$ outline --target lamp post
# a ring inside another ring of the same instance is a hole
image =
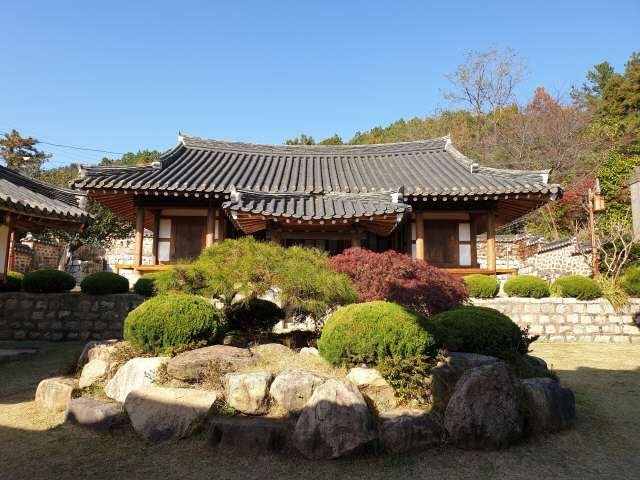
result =
[[[589,188],[588,191],[589,220],[591,237],[592,263],[594,271],[594,280],[599,283],[599,265],[596,241],[594,213],[604,211],[605,209],[605,200],[601,193],[599,182],[599,179],[596,179],[595,189]]]

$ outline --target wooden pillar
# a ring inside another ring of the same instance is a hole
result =
[[[134,266],[134,273],[138,274],[138,269],[142,264],[143,241],[144,237],[144,230],[145,210],[140,207],[137,209],[136,222],[136,228],[134,250],[134,258],[133,262]]]
[[[9,257],[7,271],[12,271],[14,267],[14,259],[15,253],[14,249],[15,243],[15,231],[11,228],[9,247]]]
[[[416,259],[425,260],[426,255],[425,242],[424,218],[422,212],[416,212],[416,216],[415,220],[416,224]]]
[[[160,211],[156,209],[153,213],[154,219],[152,247],[152,265],[158,265],[158,241],[159,233]]]
[[[2,275],[2,281],[5,285],[7,283],[9,267],[9,258],[11,242],[12,234],[12,230],[11,223],[7,223],[6,226],[8,227],[6,241],[6,248],[4,260],[4,271]]]
[[[487,244],[486,242],[487,269],[494,272],[495,272],[496,268],[496,253],[495,240],[494,217],[494,213],[492,212],[486,213]]]
[[[210,205],[207,212],[207,221],[206,238],[206,242],[205,246],[209,247],[213,245],[215,240],[216,214],[216,210]]]

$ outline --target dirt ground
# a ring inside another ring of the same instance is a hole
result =
[[[0,479],[106,478],[150,478],[281,479],[285,478],[324,479],[345,478],[382,479],[497,479],[600,478],[615,479],[640,479],[640,344],[533,344],[533,354],[544,358],[576,396],[578,418],[574,429],[553,435],[536,435],[504,451],[492,452],[465,452],[446,446],[411,456],[393,456],[374,451],[362,457],[330,461],[308,461],[300,455],[245,457],[216,452],[207,446],[204,436],[158,445],[147,444],[128,427],[103,436],[74,427],[62,425],[63,413],[38,410],[34,402],[35,389],[40,380],[58,374],[60,365],[83,346],[79,343],[50,344],[25,342],[16,345],[50,347],[58,349],[16,362],[0,364]]]

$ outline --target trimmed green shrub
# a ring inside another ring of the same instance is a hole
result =
[[[44,269],[34,271],[25,275],[22,281],[22,286],[25,292],[32,293],[60,293],[67,292],[73,289],[76,285],[74,277],[66,272],[55,269]]]
[[[472,306],[463,306],[447,312],[443,312],[429,318],[427,328],[434,338],[438,346],[448,350],[494,356],[501,358],[515,353],[526,354],[528,349],[528,344],[522,339],[523,333],[518,326],[509,317],[492,308]]]
[[[408,358],[395,358],[387,357],[380,359],[377,369],[383,377],[393,389],[397,397],[401,402],[414,399],[420,402],[426,399],[427,392],[426,390],[431,368],[438,361],[425,356],[419,356]]]
[[[630,267],[625,270],[625,275],[617,282],[626,292],[629,296],[636,297],[640,297],[640,269],[637,267]]]
[[[581,300],[589,300],[601,297],[603,293],[601,287],[592,279],[587,277],[576,275],[557,278],[552,284],[550,290],[552,296],[556,297],[575,298]]]
[[[120,293],[125,293],[129,291],[129,281],[124,277],[112,272],[103,271],[88,275],[80,284],[81,291],[86,294],[97,295],[102,295]]]
[[[242,330],[252,333],[271,332],[276,323],[285,318],[285,311],[276,304],[270,301],[258,299],[254,299],[246,304],[234,306],[227,314],[228,321],[230,330]]]
[[[133,287],[135,292],[140,295],[151,297],[157,295],[156,281],[161,272],[152,273],[146,274],[139,278],[136,282]]]
[[[138,348],[150,353],[158,354],[163,352],[170,347],[177,347],[194,342],[206,341],[208,345],[221,341],[227,330],[227,322],[222,312],[205,300],[194,296],[186,295],[157,296],[146,301],[128,315],[124,324],[124,338],[129,341],[134,348]]]
[[[0,292],[16,292],[22,290],[22,281],[24,277],[22,274],[10,270],[7,274],[7,282],[6,284],[0,281]]]
[[[425,316],[407,307],[385,301],[377,301],[367,303],[355,304],[339,309],[328,318],[317,343],[320,355],[332,364],[375,363],[384,357],[407,358],[422,355],[432,355],[435,350],[435,343],[433,337],[424,327],[427,321]]]
[[[530,275],[521,275],[508,279],[503,288],[505,293],[510,297],[525,297],[540,298],[550,296],[550,292],[549,287],[545,281],[538,277]]]
[[[487,275],[478,274],[474,274],[463,277],[465,283],[465,287],[469,293],[470,296],[476,298],[488,298],[493,297],[500,291],[500,283],[495,279]]]

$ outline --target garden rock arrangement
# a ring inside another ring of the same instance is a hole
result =
[[[454,352],[431,370],[431,386],[435,413],[412,407],[394,408],[396,401],[391,387],[375,369],[354,367],[345,378],[328,378],[309,369],[289,367],[277,375],[272,372],[226,373],[221,377],[224,390],[204,389],[197,384],[182,383],[183,388],[160,386],[154,380],[162,369],[166,372],[172,361],[181,357],[201,359],[214,357],[255,361],[254,354],[235,347],[217,346],[197,349],[174,357],[135,357],[120,366],[116,373],[106,373],[105,393],[113,402],[87,397],[76,398],[79,386],[70,378],[54,378],[41,381],[36,396],[38,406],[59,409],[66,405],[65,422],[105,432],[125,411],[135,432],[149,442],[162,442],[186,437],[208,428],[207,444],[216,450],[250,454],[282,454],[297,451],[309,459],[338,458],[365,452],[374,445],[394,454],[414,453],[439,446],[447,440],[459,448],[489,450],[507,447],[520,439],[529,431],[553,432],[570,426],[575,416],[575,404],[573,393],[550,378],[518,379],[508,365],[493,357]],[[109,358],[110,344],[96,344],[87,348],[85,370],[81,377],[83,386],[92,379],[93,385],[105,382],[105,378],[93,374],[101,364],[116,365],[116,360]],[[530,357],[530,363],[543,368],[544,360]],[[275,349],[287,355],[295,354],[281,346]],[[284,413],[274,414],[273,405],[279,405]]]

